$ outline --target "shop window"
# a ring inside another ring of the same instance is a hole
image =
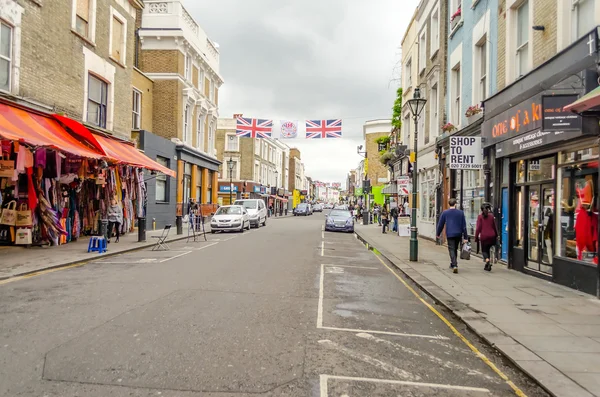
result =
[[[456,176],[454,180],[453,196],[459,200],[459,208],[462,208],[464,212],[467,225],[467,231],[469,235],[474,236],[475,232],[477,218],[479,214],[481,206],[484,201],[484,194],[485,190],[484,185],[484,173],[480,170],[464,170],[461,175],[461,171],[456,171]],[[464,180],[462,194],[460,189],[461,176]]]
[[[107,102],[108,84],[102,80],[90,74],[88,84],[88,97],[87,120],[90,123],[105,129],[107,125]]]
[[[420,197],[421,219],[422,221],[431,222],[435,221],[435,172],[430,170],[422,174],[421,179]]]
[[[12,65],[12,41],[13,31],[12,27],[0,21],[0,90],[10,91],[11,87]]]
[[[517,183],[524,183],[526,174],[525,171],[526,163],[524,160],[520,160],[517,164],[516,169],[516,174],[517,172],[516,179]]]
[[[141,129],[141,114],[142,94],[139,90],[133,89],[132,94],[132,129]]]
[[[553,156],[548,158],[530,160],[528,163],[528,169],[527,182],[533,182],[549,180],[553,180],[555,177],[555,159]]]
[[[514,246],[521,248],[523,247],[523,230],[524,226],[523,221],[524,223],[523,210],[523,187],[518,187],[515,192],[516,198],[515,202],[517,206],[516,208],[515,225],[515,237]]]
[[[159,173],[156,176],[156,185],[155,198],[156,202],[169,202],[168,191],[168,178],[165,174]],[[156,162],[167,168],[170,168],[169,163],[169,159],[157,155]]]
[[[561,158],[576,161],[575,163],[561,165],[558,192],[558,204],[560,216],[557,226],[558,230],[557,236],[557,255],[597,265],[599,260],[596,255],[598,247],[598,210],[600,206],[600,200],[598,196],[598,148],[584,150],[563,154]]]

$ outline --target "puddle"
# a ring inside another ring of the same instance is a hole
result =
[[[343,310],[337,309],[339,310],[334,310],[333,313],[341,317],[346,318],[357,318],[357,316],[352,313],[354,312],[347,310]]]

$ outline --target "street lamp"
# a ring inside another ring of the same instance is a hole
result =
[[[274,171],[275,175],[275,187],[276,189],[275,194],[276,198],[275,199],[274,208],[275,216],[277,216],[277,206],[278,188],[278,170],[276,170]]]
[[[368,177],[367,172],[364,172],[363,187],[364,202],[363,203],[364,207],[363,216],[363,225],[367,225],[370,224],[370,211],[369,194],[368,190],[370,189],[370,183],[368,188],[367,185]],[[364,145],[359,145],[357,148],[357,153],[366,159],[364,160],[367,161],[368,154],[365,147],[364,153],[362,150]]]
[[[420,92],[420,88],[415,88],[413,98],[407,101],[409,105],[413,118],[415,126],[414,143],[413,152],[414,150],[414,160],[412,168],[412,197],[411,220],[410,254],[410,261],[414,262],[418,261],[418,242],[417,213],[416,205],[417,201],[417,155],[418,133],[418,119],[426,104],[426,100],[421,98]]]
[[[233,184],[232,180],[233,174],[234,162],[232,158],[230,156],[230,158],[227,162],[228,167],[229,171],[230,187],[230,205],[233,204],[232,198],[233,188]]]

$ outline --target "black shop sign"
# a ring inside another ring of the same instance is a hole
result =
[[[545,96],[542,98],[543,116],[543,131],[554,131],[577,130],[582,129],[582,120],[580,116],[570,111],[565,111],[564,107],[572,103],[578,99],[578,95],[558,95],[554,96]]]
[[[514,138],[502,142],[496,145],[496,157],[499,158],[509,156],[521,152],[539,148],[548,145],[576,138],[582,135],[582,130],[552,131],[537,130],[532,132],[520,135]]]

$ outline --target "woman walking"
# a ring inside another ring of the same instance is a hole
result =
[[[382,226],[382,233],[386,235],[386,229],[388,225],[389,212],[388,211],[386,205],[381,206],[380,219],[380,223]]]
[[[490,254],[491,247],[495,245],[498,235],[497,229],[494,217],[491,213],[492,209],[490,203],[484,203],[481,208],[482,212],[478,217],[476,226],[475,241],[481,243],[483,257],[485,265],[483,270],[491,271],[492,265]]]
[[[113,231],[113,227],[117,226],[116,227],[116,243],[120,242],[119,241],[120,233],[121,226],[123,222],[123,210],[121,206],[117,201],[116,198],[113,198],[107,212],[108,222],[109,220],[108,229],[108,240],[109,244],[112,236]]]

